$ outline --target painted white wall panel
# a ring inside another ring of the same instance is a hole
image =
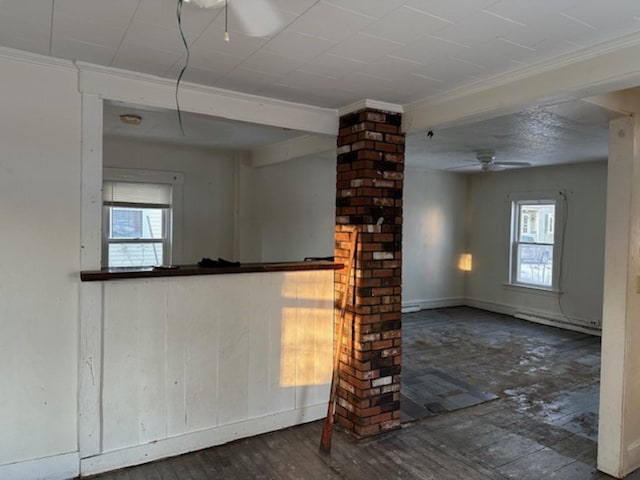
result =
[[[136,311],[132,312],[136,317],[130,317],[131,321],[138,320],[138,331],[136,352],[138,352],[137,379],[137,394],[139,410],[137,418],[138,436],[138,443],[149,443],[166,437],[167,426],[166,419],[166,401],[164,401],[166,389],[166,369],[165,365],[167,306],[167,282],[146,281],[140,284],[139,297]]]
[[[275,281],[274,275],[269,273],[261,276],[250,276],[249,281],[249,287],[251,294],[249,299],[251,312],[260,312],[260,314],[249,316],[248,361],[248,417],[253,418],[262,416],[278,410],[278,405],[286,405],[292,403],[278,399],[274,392],[279,390],[278,376],[279,372],[280,348],[280,322],[281,314],[274,299],[278,298],[280,294],[280,288],[279,283]],[[275,335],[271,334],[273,325],[278,329]],[[271,382],[275,376],[276,382]]]
[[[220,291],[221,278],[207,278],[204,282],[197,278],[188,278],[186,290],[179,282],[170,282],[170,300],[177,300],[173,293],[178,288],[182,294],[167,320],[168,325],[173,326],[167,336],[167,344],[172,343],[173,339],[172,335],[179,327],[185,331],[177,337],[182,341],[182,356],[171,360],[177,364],[183,360],[184,383],[183,390],[184,400],[183,431],[199,430],[218,423],[220,388],[219,384],[221,355],[217,345],[220,339],[220,313],[219,304],[225,300]]]
[[[139,319],[136,314],[139,307],[140,289],[144,282],[124,282],[105,285],[104,324],[102,412],[103,418],[103,437],[102,448],[106,451],[136,445],[138,441],[138,413],[139,407],[137,391],[140,380],[138,374],[138,351]],[[119,301],[107,301],[111,298],[117,298]]]
[[[182,282],[177,283],[167,291],[167,315],[163,322],[166,335],[166,393],[167,415],[167,436],[172,437],[186,433],[185,413],[186,409],[186,364],[187,342],[190,337],[187,327],[187,318],[183,313],[188,311],[193,322],[199,321],[203,318],[211,318],[212,313],[206,309],[210,295],[203,295],[203,290],[210,285],[199,282],[192,278],[184,278]],[[217,320],[212,319],[209,323],[209,328],[215,329],[217,335]],[[217,410],[213,410],[212,415],[217,416]]]
[[[0,161],[0,381],[0,465],[66,454],[77,450],[78,295],[80,256],[80,99],[76,85],[77,74],[72,68],[37,65],[1,57],[2,86],[0,93],[0,143],[2,150]]]
[[[155,442],[185,437],[173,454],[181,453],[197,432],[211,431],[228,426],[238,425],[239,432],[259,433],[265,424],[262,420],[279,413],[285,414],[282,421],[308,421],[319,416],[314,412],[327,402],[331,372],[333,309],[333,271],[313,271],[201,276],[196,277],[104,282],[103,451],[105,462],[120,461],[109,458],[121,458],[129,464],[147,461],[144,457],[135,458],[140,447]],[[241,425],[252,419],[261,420],[253,427]],[[102,463],[97,460],[86,460],[92,465]]]
[[[239,275],[231,275],[227,278],[223,278],[218,286],[217,297],[217,305],[220,324],[218,336],[216,340],[220,361],[219,371],[218,414],[218,424],[229,424],[247,418],[248,412],[248,366],[249,314],[260,315],[259,310],[250,313],[249,295],[249,279]]]

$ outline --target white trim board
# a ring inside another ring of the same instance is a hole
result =
[[[79,468],[79,456],[78,452],[74,452],[31,460],[3,465],[0,465],[0,479],[5,480],[64,480],[77,477],[80,473]]]
[[[227,119],[285,128],[312,133],[337,136],[339,122],[337,110],[302,104],[226,90],[218,88],[183,82],[180,88],[180,102],[182,111],[214,116]],[[79,88],[81,93],[98,95],[105,99],[152,107],[175,109],[175,80],[119,69],[80,62],[76,62],[79,72]]]
[[[80,471],[82,476],[96,474],[121,468],[145,463],[160,459],[179,455],[227,443],[236,440],[278,430],[324,418],[326,411],[326,403],[283,412],[227,425],[220,426],[162,440],[148,444],[100,454],[92,457],[80,459]]]
[[[0,46],[0,58],[2,58],[19,61],[31,64],[76,71],[77,68],[73,61],[62,59],[55,57],[47,56],[21,50],[14,49],[2,46]]]
[[[637,86],[640,82],[640,34],[636,33],[597,45],[545,62],[501,75],[412,103],[404,106],[403,131],[408,132],[438,128],[510,114],[528,107],[552,104],[559,101],[593,96],[609,91],[618,90]]]
[[[537,310],[529,308],[523,308],[494,302],[490,302],[478,299],[468,298],[465,301],[465,306],[471,307],[512,316],[516,318],[534,323],[555,327],[588,334],[600,336],[601,332],[600,328],[591,326],[588,320],[580,318],[572,318],[573,322],[555,313]]]
[[[369,99],[364,99],[342,107],[338,111],[339,116],[343,116],[355,112],[366,109],[372,109],[394,113],[403,113],[404,109],[402,105]]]
[[[402,313],[409,313],[423,310],[441,308],[452,307],[465,306],[465,299],[461,297],[448,297],[450,298],[445,298],[426,300],[411,300],[402,302]]]

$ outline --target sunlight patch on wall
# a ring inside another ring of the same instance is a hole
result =
[[[423,217],[422,239],[426,245],[431,246],[440,245],[444,239],[444,217],[442,209],[439,207],[432,207],[427,209]]]
[[[328,384],[331,380],[333,339],[333,308],[327,308],[283,308],[282,325],[280,375],[280,387],[286,387]]]

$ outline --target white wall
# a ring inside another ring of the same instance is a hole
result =
[[[403,251],[403,305],[417,305],[423,308],[462,304],[464,300],[465,273],[458,268],[459,256],[465,252],[465,229],[468,181],[466,175],[439,171],[417,169],[408,167],[405,172],[404,196]]]
[[[80,98],[77,89],[77,71],[68,67],[47,67],[0,57],[2,84],[0,91],[0,143],[2,150],[0,157],[0,386],[0,478],[10,478],[11,472],[5,464],[77,452],[78,298],[80,246]],[[73,457],[70,465],[65,461],[56,467],[73,475]],[[32,465],[33,471],[48,472],[37,465]]]
[[[602,313],[606,188],[606,162],[590,162],[578,164],[520,170],[510,170],[473,175],[470,182],[469,211],[469,249],[473,256],[473,271],[468,275],[467,292],[468,303],[483,308],[511,313],[518,311],[530,312],[561,321],[567,321],[584,326],[600,327]],[[509,256],[510,203],[505,199],[508,193],[535,191],[554,191],[563,190],[567,196],[568,206],[562,288],[564,292],[560,297],[562,308],[561,312],[557,295],[533,293],[507,287],[503,284],[508,280]]]
[[[105,283],[102,318],[104,337],[97,355],[104,359],[102,367],[96,374],[101,386],[100,451],[82,461],[82,474],[91,474],[202,448],[320,418],[325,415],[331,374],[333,316],[333,270],[281,272],[112,281]]]
[[[204,148],[189,147],[150,141],[138,141],[122,137],[105,136],[103,147],[103,164],[106,167],[184,172],[182,226],[182,241],[181,264],[194,264],[204,257],[234,259],[235,161],[233,153]]]
[[[332,256],[334,246],[336,161],[334,151],[328,154],[296,159],[265,167],[251,168],[250,172],[245,173],[244,180],[247,184],[247,201],[251,202],[251,218],[246,218],[245,235],[259,236],[260,242],[246,243],[243,258],[250,258],[259,261],[300,261],[309,256],[317,257]],[[254,250],[260,248],[259,253]]]

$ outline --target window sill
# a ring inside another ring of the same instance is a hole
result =
[[[530,293],[545,296],[552,296],[556,297],[564,293],[560,290],[552,288],[538,286],[523,284],[517,284],[505,282],[503,283],[503,287],[508,290],[512,290],[524,293]]]

